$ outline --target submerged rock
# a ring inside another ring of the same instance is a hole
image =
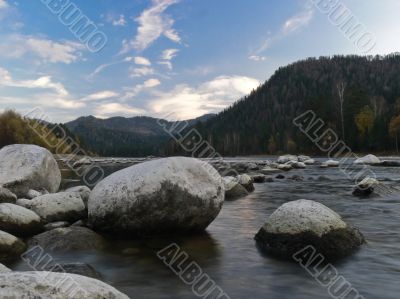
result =
[[[383,161],[379,164],[378,164],[379,166],[390,167],[400,167],[400,161],[389,160],[387,161]]]
[[[89,215],[89,223],[94,229],[119,235],[127,238],[139,235],[201,231],[205,229],[218,215],[223,205],[225,191],[222,178],[212,166],[197,159],[180,157],[175,157],[156,160],[135,165],[114,173],[99,183],[90,194],[88,207]]]
[[[381,162],[379,158],[374,155],[370,154],[360,158],[356,159],[354,162],[354,164],[358,164],[371,165],[380,164]]]
[[[38,233],[43,230],[43,226],[40,218],[37,214],[30,210],[20,206],[12,204],[4,203],[0,205],[0,230],[4,231],[17,236],[24,237],[33,235]]]
[[[340,161],[331,160],[329,160],[321,164],[321,167],[338,167],[340,163],[338,162]]]
[[[269,175],[277,173],[282,172],[282,171],[276,168],[268,167],[264,167],[266,168],[261,169],[259,172],[265,175]]]
[[[230,201],[235,200],[248,195],[249,193],[238,181],[236,178],[232,177],[224,177],[223,180],[224,180],[225,192],[225,200]]]
[[[113,287],[95,279],[79,275],[74,274],[47,272],[14,272],[1,274],[0,285],[0,298],[19,299],[19,298],[30,299],[46,298],[59,299],[73,298],[80,299],[129,299],[129,297],[118,291]]]
[[[54,222],[63,221],[74,222],[78,220],[86,218],[87,215],[85,206],[79,194],[75,192],[63,192],[59,193],[42,195],[31,200],[18,200],[17,204],[25,207],[35,212],[46,222]]]
[[[247,174],[243,174],[238,176],[238,180],[239,184],[243,186],[248,192],[253,192],[255,189],[252,178],[248,175]]]
[[[96,279],[102,279],[102,275],[97,271],[90,265],[85,263],[58,263],[54,265],[52,264],[48,265],[43,269],[42,270],[51,272],[66,273],[75,274],[84,276]]]
[[[285,155],[283,156],[279,156],[277,160],[277,163],[282,164],[284,164],[291,161],[297,162],[299,161],[297,156],[293,155]]]
[[[49,223],[44,226],[46,232],[47,231],[52,230],[58,228],[62,228],[71,226],[69,222],[63,221],[58,221],[60,222],[55,222]]]
[[[364,179],[363,179],[360,183],[356,185],[354,189],[352,194],[355,196],[364,197],[371,195],[374,191],[376,187],[380,184],[377,180],[373,178],[368,177]]]
[[[0,203],[15,203],[17,199],[17,196],[9,190],[0,186]]]
[[[47,149],[33,145],[27,145],[16,144],[4,147],[0,151],[0,185],[8,189],[20,197],[24,197],[30,189],[37,190],[44,188],[50,192],[57,192],[61,181],[61,174],[56,161],[51,153]]]
[[[313,201],[305,200],[296,200],[298,201],[289,202],[281,206],[270,216],[265,224],[255,236],[259,248],[269,254],[292,260],[293,255],[308,246],[312,246],[327,259],[334,259],[343,257],[349,255],[365,242],[364,238],[358,230],[345,223],[338,214],[321,204]]]
[[[2,231],[0,231],[0,261],[2,261],[17,258],[25,251],[26,247],[26,246],[21,240],[14,236],[6,232]]]
[[[264,183],[266,180],[266,175],[262,174],[251,174],[250,176],[253,182],[256,183]]]
[[[102,236],[87,228],[81,227],[68,227],[66,228],[57,228],[43,233],[33,237],[28,242],[29,247],[33,247],[38,245],[42,247],[43,249],[51,251],[58,251],[81,250],[102,249],[105,241]]]

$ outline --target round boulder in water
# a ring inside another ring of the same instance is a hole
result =
[[[265,224],[256,235],[255,238],[260,249],[270,254],[287,259],[292,259],[293,255],[302,250],[308,246],[313,246],[317,253],[322,254],[327,260],[339,258],[349,255],[365,242],[363,235],[356,229],[345,223],[338,214],[322,204],[308,200],[297,200],[285,204],[280,207],[270,216]]]
[[[57,192],[61,181],[61,174],[57,163],[52,154],[46,149],[35,145],[17,144],[4,147],[0,150],[0,184],[14,193],[19,197],[24,197],[31,189],[36,190],[45,189],[52,193]]]
[[[197,159],[180,157],[174,157],[150,161],[135,165],[117,172],[104,179],[91,192],[88,204],[89,223],[94,229],[119,235],[126,238],[144,235],[196,231],[204,230],[218,215],[224,202],[224,185],[222,179],[216,170],[210,165]]]

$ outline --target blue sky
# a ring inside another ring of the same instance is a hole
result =
[[[107,43],[99,52],[91,52],[67,26],[60,21],[58,15],[63,12],[52,12],[46,4],[39,0],[25,1],[0,0],[0,110],[11,108],[23,113],[39,106],[54,122],[64,122],[81,116],[90,115],[105,118],[118,115],[127,116],[145,115],[178,119],[186,119],[221,110],[248,93],[269,78],[277,68],[307,57],[340,54],[361,54],[365,53],[341,29],[330,21],[329,16],[316,3],[323,4],[329,0],[217,0],[48,0],[47,2],[75,4],[79,18],[85,15],[95,26],[95,30],[107,36]],[[400,46],[400,20],[399,16],[400,0],[344,0],[339,2],[364,26],[366,32],[371,33],[376,44],[367,54],[386,54],[398,51]]]

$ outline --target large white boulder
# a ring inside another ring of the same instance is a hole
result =
[[[51,192],[57,192],[59,188],[61,180],[61,174],[56,161],[51,153],[47,149],[33,145],[27,145],[15,144],[4,147],[0,150],[0,185],[8,189],[20,197],[24,197],[30,189],[36,190],[45,189]]]
[[[298,162],[299,161],[297,156],[293,155],[285,155],[283,156],[279,156],[277,160],[277,163],[282,164],[284,164],[290,161]]]
[[[338,214],[322,204],[308,200],[298,200],[284,204],[280,207],[270,216],[265,224],[256,235],[257,244],[268,253],[291,259],[293,254],[310,245],[317,249],[317,252],[322,254],[328,259],[332,259],[342,257],[348,255],[365,242],[361,233],[356,229],[345,223]]]
[[[111,286],[95,279],[79,275],[63,273],[47,272],[13,272],[0,274],[0,298],[17,299],[21,298],[28,299],[46,298],[59,299],[64,299],[68,298],[75,299],[129,299],[129,297],[120,292]]]
[[[30,210],[20,206],[12,204],[6,203],[2,203],[0,206],[0,230],[5,231],[11,234],[22,237],[29,236],[39,233],[43,230],[43,226],[41,222],[41,218],[34,212]]]
[[[78,193],[74,192],[62,192],[60,193],[48,194],[37,197],[31,200],[27,200],[21,199],[17,200],[17,204],[29,209],[33,211],[39,215],[45,222],[53,222],[64,221],[73,222],[82,219],[86,218],[86,209],[83,201]]]
[[[11,269],[8,268],[2,264],[0,264],[0,274],[3,273],[13,272],[11,270]]]
[[[0,261],[16,258],[20,256],[25,250],[26,249],[26,245],[21,240],[14,236],[6,232],[2,231],[0,231]]]
[[[138,164],[114,173],[99,183],[91,192],[88,205],[89,222],[95,229],[121,235],[125,237],[150,234],[183,232],[203,230],[216,218],[222,207],[224,200],[224,185],[222,179],[216,170],[210,165],[197,159],[181,157],[175,157],[151,161]]]
[[[369,165],[380,164],[381,162],[379,158],[374,155],[370,154],[360,158],[356,159],[354,162],[354,164],[360,164]]]

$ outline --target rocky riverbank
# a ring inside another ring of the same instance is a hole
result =
[[[132,165],[105,178],[92,190],[85,186],[78,186],[60,191],[61,174],[57,162],[47,150],[31,145],[11,145],[0,150],[0,262],[6,263],[19,258],[37,246],[47,252],[86,250],[101,250],[108,238],[134,239],[143,237],[152,238],[167,234],[177,235],[192,234],[203,231],[219,214],[225,200],[238,200],[254,191],[254,184],[266,184],[275,180],[301,181],[307,179],[297,175],[290,175],[290,171],[310,167],[338,167],[340,162],[331,160],[322,164],[307,156],[281,156],[276,161],[228,162],[178,157],[161,159],[151,157],[147,159],[127,159],[122,161]],[[269,217],[256,236],[258,246],[268,254],[290,258],[294,251],[304,246],[312,244],[328,257],[346,257],[364,243],[364,238],[357,229],[342,221],[340,216],[326,207],[310,200],[284,205]],[[59,278],[58,274],[51,274],[52,269],[39,269],[35,272],[13,272],[3,265],[0,270],[4,279],[0,283],[0,294],[12,298],[35,298],[51,293],[57,298],[66,298],[63,289],[48,282]],[[66,265],[67,278],[78,281],[79,288],[88,293],[86,298],[127,298],[123,294],[95,279],[101,279],[89,265]],[[368,190],[361,196],[367,196],[374,192],[377,183],[368,181],[355,186],[356,195],[360,195],[360,190]],[[384,166],[382,162],[368,156],[356,163]],[[79,165],[88,165],[94,161],[80,159]],[[117,160],[106,163],[123,163]],[[92,278],[81,278],[86,274]],[[43,276],[50,278],[44,282]],[[17,281],[20,287],[14,287]]]

